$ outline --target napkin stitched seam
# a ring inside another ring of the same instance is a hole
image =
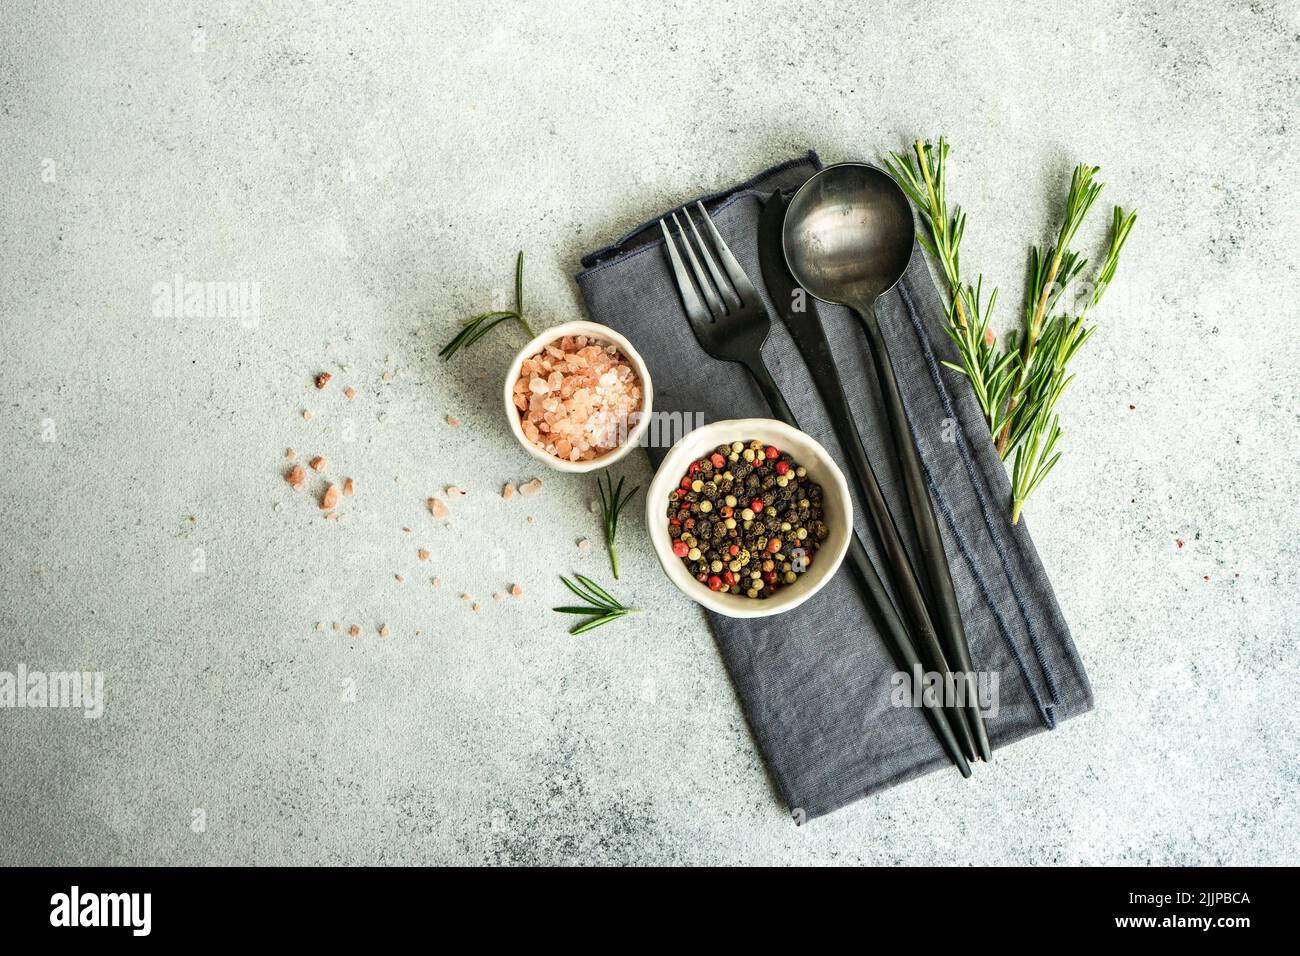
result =
[[[927,487],[939,505],[950,531],[959,550],[968,565],[986,603],[992,612],[1001,634],[1011,653],[1028,691],[1046,726],[1054,730],[1056,722],[1050,711],[1050,706],[1044,705],[1040,694],[1031,679],[1024,659],[1012,636],[1008,625],[969,549],[966,539],[958,527],[951,507],[933,478],[929,467],[923,458],[920,462]],[[908,421],[909,429],[915,442],[918,437],[904,396],[903,402]]]
[[[1025,622],[1033,651],[1047,683],[1052,705],[1039,704],[1043,719],[1049,728],[1054,728],[1056,721],[1055,708],[1062,704],[1055,678],[1045,659],[1040,639],[1010,567],[1010,560],[1001,537],[995,528],[990,505],[975,475],[976,470],[963,428],[941,376],[928,335],[921,324],[913,302],[904,282],[899,282],[899,290],[926,361],[928,369],[947,414],[954,421],[959,452],[980,505],[983,519],[991,538],[1020,613]],[[1014,643],[1009,641],[1014,651]]]

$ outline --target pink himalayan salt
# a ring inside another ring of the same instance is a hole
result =
[[[633,368],[616,346],[579,335],[560,338],[524,362],[512,391],[513,402],[520,414],[523,431],[529,441],[549,454],[574,462],[594,459],[617,447],[628,417],[641,409],[642,390]]]

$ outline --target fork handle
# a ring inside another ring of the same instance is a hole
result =
[[[795,428],[799,427],[792,412],[766,366],[761,357],[756,361],[745,363],[747,367],[776,418]]]
[[[928,669],[921,660],[916,647],[855,530],[851,538],[848,556],[866,594],[868,606],[891,647],[897,665],[909,674]],[[799,427],[788,404],[760,356],[756,361],[744,362],[776,418],[795,428]],[[943,708],[926,704],[923,709],[936,734],[963,777],[970,778],[972,771]],[[954,714],[954,719],[960,722],[960,717]]]

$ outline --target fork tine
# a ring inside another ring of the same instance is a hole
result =
[[[669,254],[678,287],[689,319],[694,322],[709,322],[709,315],[699,297],[677,249],[676,245],[663,219],[659,219],[659,223],[663,232],[666,248]]]
[[[758,302],[757,292],[723,240],[702,202],[697,202],[697,207],[703,216],[724,267],[741,301],[752,305]]]
[[[707,267],[712,277],[714,284],[726,303],[728,312],[740,309],[741,303],[738,296],[724,277],[708,247],[701,236],[692,217],[687,209],[683,209],[683,214],[690,226]]]
[[[677,227],[678,235],[685,250],[695,276],[709,308],[710,312],[715,319],[725,316],[727,311],[713,286],[705,276],[704,271],[700,265],[688,236],[674,212],[671,217]],[[707,250],[701,245],[701,250],[707,258]]]

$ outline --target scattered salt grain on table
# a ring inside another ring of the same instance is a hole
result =
[[[383,624],[379,629],[379,633],[381,637],[386,637],[390,636],[391,632],[389,627],[387,624]]]
[[[324,469],[326,462],[324,457],[318,455],[311,459],[309,463],[310,467],[315,471],[319,473]]]
[[[501,498],[507,500],[511,499],[515,494],[516,490],[513,483],[507,482],[503,487],[501,493]]]
[[[342,491],[343,495],[348,496],[352,496],[354,493],[354,483],[353,478],[349,477],[345,479]]]
[[[428,500],[428,507],[433,517],[440,519],[444,519],[448,517],[449,511],[445,503],[439,499],[431,497]]]
[[[350,401],[355,398],[356,392],[354,388],[349,386],[344,389],[344,393],[348,400]]]
[[[602,343],[582,335],[561,337],[522,364],[520,374],[512,389],[512,401],[520,414],[522,430],[529,442],[553,456],[575,462],[595,459],[617,446],[629,416],[641,409],[642,388],[628,360],[615,345]]]
[[[420,561],[427,561],[430,556],[430,551],[426,549],[420,549],[416,552]]]
[[[467,491],[457,486],[447,486],[445,490],[449,496],[462,497],[467,496]]]
[[[539,478],[535,478],[530,481],[520,486],[518,490],[520,494],[525,497],[530,497],[540,491],[543,482]]]
[[[305,480],[305,471],[301,464],[295,464],[286,475],[285,479],[289,485],[295,489],[300,488]]]
[[[582,551],[588,551],[591,545],[589,539],[584,538],[577,541],[577,547]]]
[[[340,493],[338,485],[330,483],[321,497],[320,508],[327,511],[333,509],[337,505]]]
[[[360,627],[354,624],[349,627],[349,632],[350,636],[355,637],[360,636]]]
[[[446,415],[446,422],[448,426],[453,427],[458,427],[460,423],[458,419],[452,415]]]
[[[441,588],[441,582],[440,578],[435,576],[431,579],[431,583],[434,588]]]
[[[521,585],[516,583],[511,586],[509,594],[513,597],[518,598],[522,596],[523,591]]]

